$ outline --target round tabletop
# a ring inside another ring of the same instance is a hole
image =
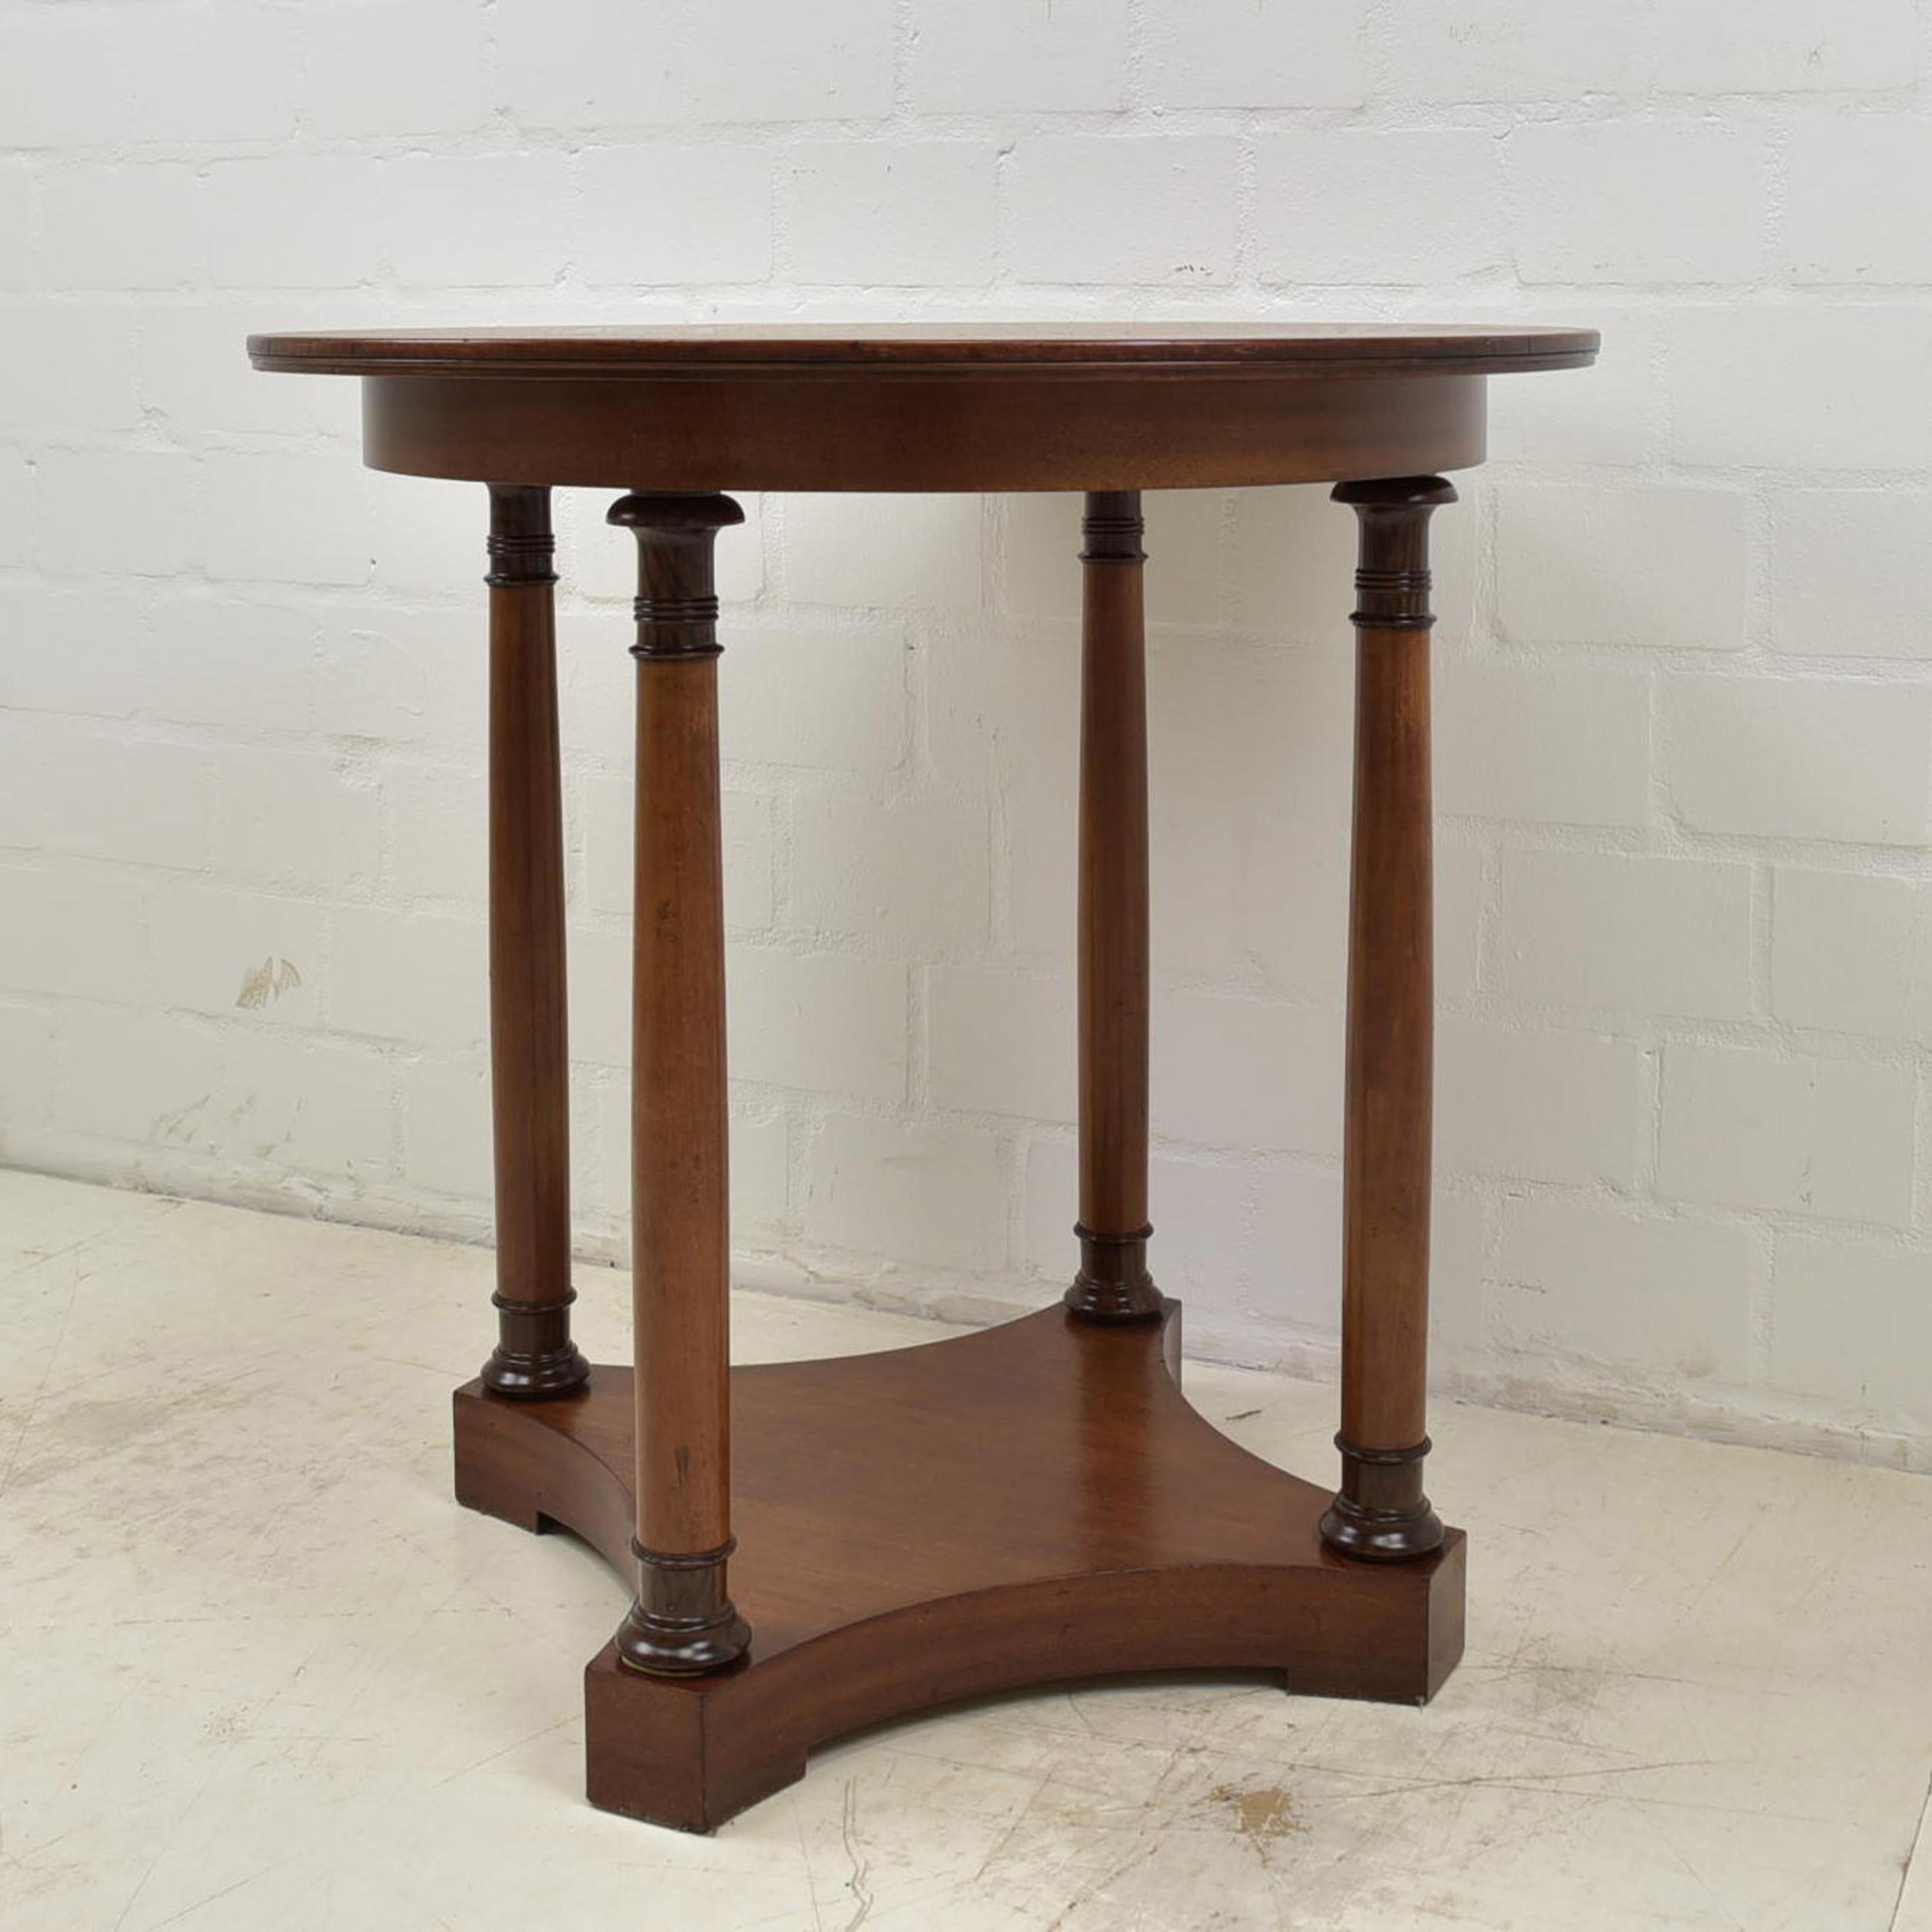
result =
[[[380,470],[493,482],[607,485],[630,489],[959,490],[1178,488],[1384,478],[1470,466],[1484,456],[1484,378],[1492,374],[1581,367],[1594,360],[1598,333],[1576,328],[1282,322],[1268,325],[718,326],[275,332],[249,338],[253,364],[267,371],[354,375],[364,379],[365,460]]]

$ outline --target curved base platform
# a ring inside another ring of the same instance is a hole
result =
[[[1316,1528],[1330,1496],[1229,1443],[1189,1406],[1179,1390],[1179,1305],[1169,1300],[1158,1320],[1107,1327],[1054,1308],[979,1333],[909,1348],[828,1360],[738,1367],[732,1372],[733,1598],[754,1632],[746,1659],[709,1678],[652,1678],[619,1664],[609,1645],[586,1667],[588,1796],[598,1807],[683,1829],[705,1832],[802,1774],[811,1747],[860,1726],[986,1691],[1102,1675],[1202,1666],[1279,1669],[1292,1691],[1419,1703],[1432,1696],[1462,1654],[1466,1544],[1454,1529],[1436,1555],[1404,1566],[1356,1564],[1326,1550]],[[502,1399],[472,1381],[455,1394],[456,1495],[460,1502],[532,1530],[561,1523],[597,1547],[627,1584],[633,1580],[631,1371],[597,1366],[581,1390],[542,1402]]]

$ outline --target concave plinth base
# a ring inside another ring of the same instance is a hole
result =
[[[713,1677],[655,1679],[619,1665],[609,1645],[586,1667],[588,1793],[598,1807],[686,1830],[706,1831],[802,1774],[809,1748],[856,1727],[988,1690],[1108,1674],[1202,1667],[1277,1669],[1295,1692],[1420,1703],[1432,1695],[1462,1654],[1466,1547],[1456,1529],[1435,1556],[1400,1567],[1352,1564],[1324,1548],[1316,1526],[1330,1495],[1236,1448],[1191,1408],[1178,1390],[1179,1306],[1169,1300],[1158,1321],[1100,1326],[1053,1308],[982,1332],[910,1348],[821,1361],[740,1367],[732,1372],[733,1597],[754,1633],[747,1658]],[[560,1523],[582,1536],[632,1580],[632,1372],[598,1366],[580,1392],[544,1402],[505,1400],[470,1382],[454,1398],[458,1500],[530,1530]]]

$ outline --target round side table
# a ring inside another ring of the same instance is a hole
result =
[[[1432,1023],[1427,526],[1455,491],[1438,473],[1482,460],[1487,376],[1587,365],[1598,344],[1590,330],[1291,326],[1246,328],[738,328],[271,334],[250,339],[256,368],[362,379],[365,460],[375,469],[485,483],[489,497],[490,957],[499,1340],[482,1373],[454,1398],[458,1499],[531,1531],[561,1523],[587,1539],[635,1590],[629,1614],[586,1672],[588,1792],[600,1807],[702,1831],[801,1775],[810,1747],[856,1726],[991,1689],[1098,1674],[1198,1666],[1276,1668],[1297,1692],[1426,1702],[1461,1655],[1466,1548],[1424,1494]],[[964,1338],[844,1360],[729,1368],[727,1096],[713,543],[742,517],[729,490],[1084,492],[1078,908],[1079,1182],[1076,1260],[1063,1304]],[[1180,1395],[1179,1310],[1148,1271],[1149,935],[1142,490],[1330,482],[1359,522],[1354,797],[1347,1022],[1340,1484],[1332,1491],[1275,1469],[1225,1440]],[[589,1365],[571,1340],[564,906],[549,498],[557,484],[622,490],[608,516],[638,543],[633,1106],[634,1365]]]

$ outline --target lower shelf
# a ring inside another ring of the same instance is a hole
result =
[[[618,1664],[609,1646],[586,1666],[588,1792],[598,1807],[687,1830],[705,1831],[802,1775],[809,1748],[859,1726],[989,1690],[1111,1674],[1204,1667],[1279,1669],[1292,1691],[1394,1702],[1426,1702],[1462,1654],[1466,1543],[1456,1529],[1434,1556],[1404,1566],[1358,1565],[1327,1552],[1316,1529],[1330,1492],[1276,1469],[1222,1438],[1179,1391],[1179,1304],[1169,1301],[1160,1319],[1126,1326],[1091,1325],[1052,1308],[986,1330],[912,1348],[839,1359],[740,1367],[732,1371],[733,1598],[754,1632],[749,1655],[724,1672],[694,1680],[650,1678]],[[458,1501],[531,1531],[561,1524],[584,1538],[632,1583],[633,1379],[629,1369],[596,1366],[587,1387],[564,1399],[520,1403],[466,1384],[454,1397]]]

